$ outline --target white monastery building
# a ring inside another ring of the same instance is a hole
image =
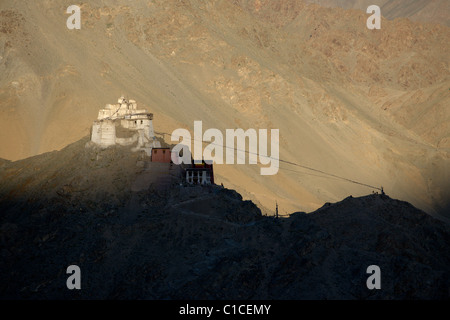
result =
[[[131,151],[145,151],[148,156],[151,156],[152,148],[161,148],[160,142],[156,140],[152,122],[153,114],[144,109],[138,109],[137,104],[135,100],[126,100],[123,96],[118,99],[118,104],[107,104],[104,109],[99,110],[98,117],[93,123],[91,137],[92,142],[104,148],[118,144],[124,146],[138,143]]]

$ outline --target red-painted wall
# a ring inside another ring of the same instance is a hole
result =
[[[153,148],[152,151],[152,162],[157,162],[170,163],[171,161],[171,152],[170,148]]]

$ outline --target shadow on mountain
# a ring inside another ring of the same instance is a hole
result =
[[[244,201],[236,191],[217,186],[184,186],[171,168],[155,167],[124,147],[115,147],[104,150],[84,147],[86,138],[58,152],[53,152],[15,162],[0,162],[0,298],[5,299],[351,299],[449,299],[450,233],[449,226],[407,203],[376,194],[355,198],[349,197],[335,204],[328,203],[313,213],[296,212],[285,218],[265,217],[251,201]],[[381,290],[369,290],[365,284],[369,275],[366,271],[369,265],[378,265],[381,270]],[[81,290],[68,290],[66,268],[77,264],[81,270]],[[137,178],[150,172],[149,179],[136,184]]]

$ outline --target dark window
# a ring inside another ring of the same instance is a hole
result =
[[[143,120],[141,120],[141,124],[143,124]]]
[[[163,154],[167,153],[166,152],[166,150],[163,150]]]

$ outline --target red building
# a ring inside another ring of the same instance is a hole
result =
[[[152,156],[151,161],[154,162],[170,163],[171,161],[171,152],[170,148],[164,148],[160,147],[162,148],[153,148],[152,151]]]

